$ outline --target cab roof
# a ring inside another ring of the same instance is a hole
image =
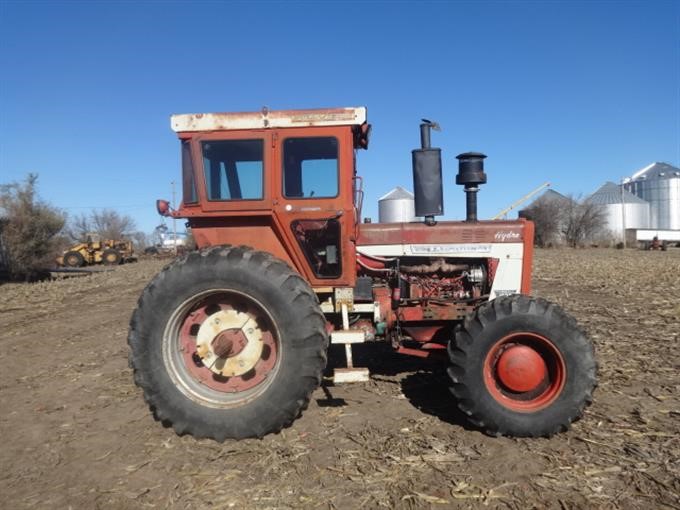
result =
[[[188,132],[259,129],[322,126],[360,125],[366,123],[367,113],[366,107],[350,107],[319,109],[285,110],[269,110],[265,106],[260,112],[178,114],[171,115],[171,126],[174,132]]]

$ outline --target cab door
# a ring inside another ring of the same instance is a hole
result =
[[[224,131],[203,133],[194,137],[194,166],[203,169],[203,179],[198,179],[198,190],[201,195],[204,212],[228,212],[232,214],[240,213],[254,215],[270,212],[272,194],[269,181],[266,177],[266,170],[270,165],[269,147],[271,146],[271,134],[265,130],[250,130],[246,131]]]
[[[290,247],[294,250],[304,274],[313,286],[354,286],[356,280],[355,259],[355,223],[352,190],[353,158],[353,138],[349,126],[283,129],[275,131],[272,136],[273,153],[273,208],[276,220]]]

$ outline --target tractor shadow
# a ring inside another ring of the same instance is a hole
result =
[[[458,409],[455,399],[449,389],[451,382],[446,372],[447,364],[444,359],[436,360],[423,359],[396,353],[388,344],[380,342],[361,344],[355,344],[353,348],[354,367],[368,367],[373,381],[399,385],[402,393],[411,404],[420,411],[435,417],[444,422],[462,427],[467,430],[476,430],[467,420],[463,412]],[[331,345],[328,352],[328,361],[325,376],[332,377],[334,368],[346,367],[344,345]],[[326,380],[321,385],[326,398],[316,400],[319,407],[338,407],[349,405],[344,399],[333,397],[333,384]]]
[[[466,415],[458,408],[456,400],[449,390],[451,382],[444,365],[436,369],[428,372],[419,372],[408,375],[401,380],[401,386],[402,392],[410,403],[421,412],[435,417],[444,422],[462,427],[466,430],[477,430],[467,419]]]

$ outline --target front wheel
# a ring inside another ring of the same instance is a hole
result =
[[[65,266],[75,268],[83,266],[85,263],[84,256],[83,258],[82,254],[76,251],[68,251],[63,257],[63,262]]]
[[[118,250],[111,248],[104,250],[102,256],[102,260],[104,264],[109,265],[117,265],[121,263],[122,258],[121,254]]]
[[[527,437],[548,436],[568,428],[570,424],[581,416],[584,409],[591,401],[596,382],[597,365],[592,344],[573,318],[556,305],[542,299],[535,299],[525,296],[516,295],[498,298],[483,305],[456,330],[455,338],[449,346],[451,388],[460,408],[472,422],[489,434]]]
[[[135,381],[141,388],[156,418],[173,427],[177,433],[216,439],[259,437],[290,425],[307,405],[312,391],[319,385],[326,360],[327,336],[324,319],[315,295],[307,283],[286,264],[268,254],[247,248],[219,246],[199,252],[191,252],[164,269],[145,289],[131,320],[129,339],[131,364],[134,369]]]

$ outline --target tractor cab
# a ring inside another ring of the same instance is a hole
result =
[[[178,210],[170,213],[166,204],[162,205],[158,212],[187,218],[199,248],[221,244],[246,245],[272,253],[299,271],[314,286],[354,285],[356,279],[354,246],[362,194],[355,170],[355,149],[367,147],[370,128],[366,121],[366,108],[354,108],[278,111],[263,110],[255,113],[222,113],[174,115],[171,122],[181,141],[183,200]]]

